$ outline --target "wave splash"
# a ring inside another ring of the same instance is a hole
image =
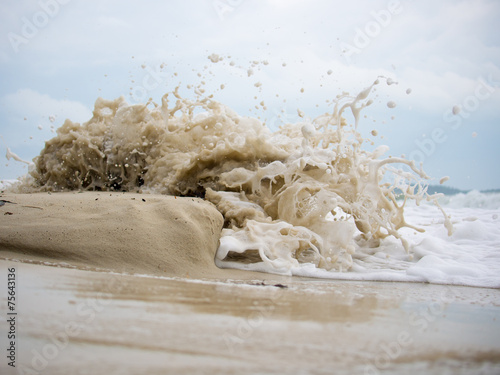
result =
[[[371,104],[370,92],[379,79],[356,96],[345,94],[336,97],[334,111],[310,120],[284,125],[274,133],[257,119],[240,116],[225,105],[209,98],[185,99],[176,90],[163,96],[160,105],[150,100],[147,104],[129,105],[123,97],[115,100],[97,99],[92,118],[82,125],[67,120],[42,150],[21,189],[42,191],[85,190],[151,191],[156,193],[186,196],[203,196],[214,204],[226,219],[216,259],[218,267],[233,267],[279,273],[289,273],[292,268],[307,264],[328,270],[345,271],[352,267],[356,240],[375,248],[381,239],[392,236],[400,240],[407,252],[409,247],[399,230],[406,227],[421,231],[405,221],[404,208],[408,199],[433,201],[438,206],[436,195],[429,195],[421,181],[429,178],[423,170],[407,159],[385,156],[389,147],[381,146],[372,151],[364,150],[364,143],[368,142],[357,130],[361,110]],[[354,123],[349,125],[344,115],[349,112],[354,116]],[[452,232],[451,222],[443,211],[448,232]],[[398,201],[397,192],[404,191],[404,199]]]

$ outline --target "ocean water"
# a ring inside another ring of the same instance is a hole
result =
[[[369,151],[372,140],[362,137],[358,130],[361,111],[372,103],[371,92],[377,85],[392,84],[381,76],[357,95],[344,94],[336,96],[334,110],[311,120],[304,116],[298,123],[285,123],[274,133],[258,119],[240,115],[225,105],[199,93],[196,99],[183,98],[176,90],[163,96],[160,103],[128,104],[123,97],[115,100],[96,99],[92,119],[82,124],[66,120],[31,165],[29,173],[18,183],[4,182],[2,187],[24,192],[42,191],[93,190],[139,191],[184,196],[201,196],[215,204],[226,220],[215,261],[220,268],[235,268],[290,275],[337,279],[407,281],[500,288],[500,195],[472,192],[451,197],[427,194],[426,182],[429,178],[423,169],[410,160],[390,156],[385,145]],[[351,124],[346,120],[347,114],[354,119]],[[397,196],[403,190],[404,200]]]

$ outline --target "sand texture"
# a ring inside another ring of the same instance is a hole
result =
[[[7,375],[16,373],[61,375],[72,374],[162,375],[167,374],[329,374],[433,374],[498,374],[500,370],[500,347],[499,290],[424,284],[384,283],[308,280],[292,277],[281,281],[282,288],[273,283],[259,281],[233,282],[203,281],[181,278],[163,278],[93,272],[7,261],[0,261],[0,279],[6,279],[7,268],[15,268],[18,281],[18,315],[17,369],[2,370],[5,358],[0,359],[0,372]],[[5,289],[0,290],[0,314],[6,316]],[[5,320],[0,320],[0,332],[5,333],[8,327]]]
[[[53,262],[86,268],[106,269],[120,272],[156,275],[205,277],[213,276],[220,271],[214,264],[214,258],[218,245],[223,222],[222,216],[213,205],[200,199],[144,194],[98,192],[72,193],[2,194],[0,199],[6,202],[0,208],[0,255],[5,258]]]

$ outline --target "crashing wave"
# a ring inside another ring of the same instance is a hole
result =
[[[274,133],[257,119],[240,116],[226,106],[209,98],[190,100],[181,97],[177,91],[164,95],[160,105],[150,101],[145,104],[129,105],[123,97],[115,100],[97,99],[91,120],[81,125],[67,120],[57,131],[57,136],[47,142],[25,182],[19,189],[26,191],[97,190],[142,191],[185,196],[202,196],[213,203],[226,219],[215,263],[226,268],[242,261],[247,269],[284,273],[305,262],[329,270],[348,270],[353,263],[352,257],[356,236],[374,246],[383,238],[391,236],[397,237],[408,252],[408,243],[400,234],[400,228],[409,227],[421,231],[405,221],[404,208],[407,200],[430,200],[437,204],[436,195],[429,195],[421,181],[428,178],[423,170],[407,159],[385,156],[389,147],[381,146],[372,151],[363,149],[365,140],[357,130],[360,111],[372,103],[368,96],[378,80],[357,96],[341,95],[336,98],[333,112],[302,122],[284,125]],[[348,124],[344,116],[348,110],[354,115],[355,124]],[[448,233],[452,231],[450,220],[444,215]],[[401,190],[405,193],[402,201],[396,197]]]

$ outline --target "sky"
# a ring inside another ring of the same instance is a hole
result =
[[[332,110],[332,99],[344,92],[356,95],[381,75],[395,84],[380,83],[373,94],[374,104],[364,110],[359,130],[365,135],[377,129],[376,144],[387,144],[391,155],[404,155],[420,163],[436,184],[442,176],[450,176],[447,186],[465,189],[500,189],[500,176],[496,164],[500,159],[500,37],[499,27],[500,2],[495,0],[388,1],[284,0],[194,0],[188,1],[46,0],[32,1],[2,0],[0,17],[0,179],[12,179],[27,173],[27,164],[5,158],[8,148],[24,160],[33,160],[65,119],[81,123],[90,119],[95,100],[99,97],[114,99],[123,95],[131,103],[161,100],[162,95],[179,86],[182,96],[193,96],[192,84],[244,116],[258,117],[274,131],[282,122],[298,121],[298,109],[311,118]]]

